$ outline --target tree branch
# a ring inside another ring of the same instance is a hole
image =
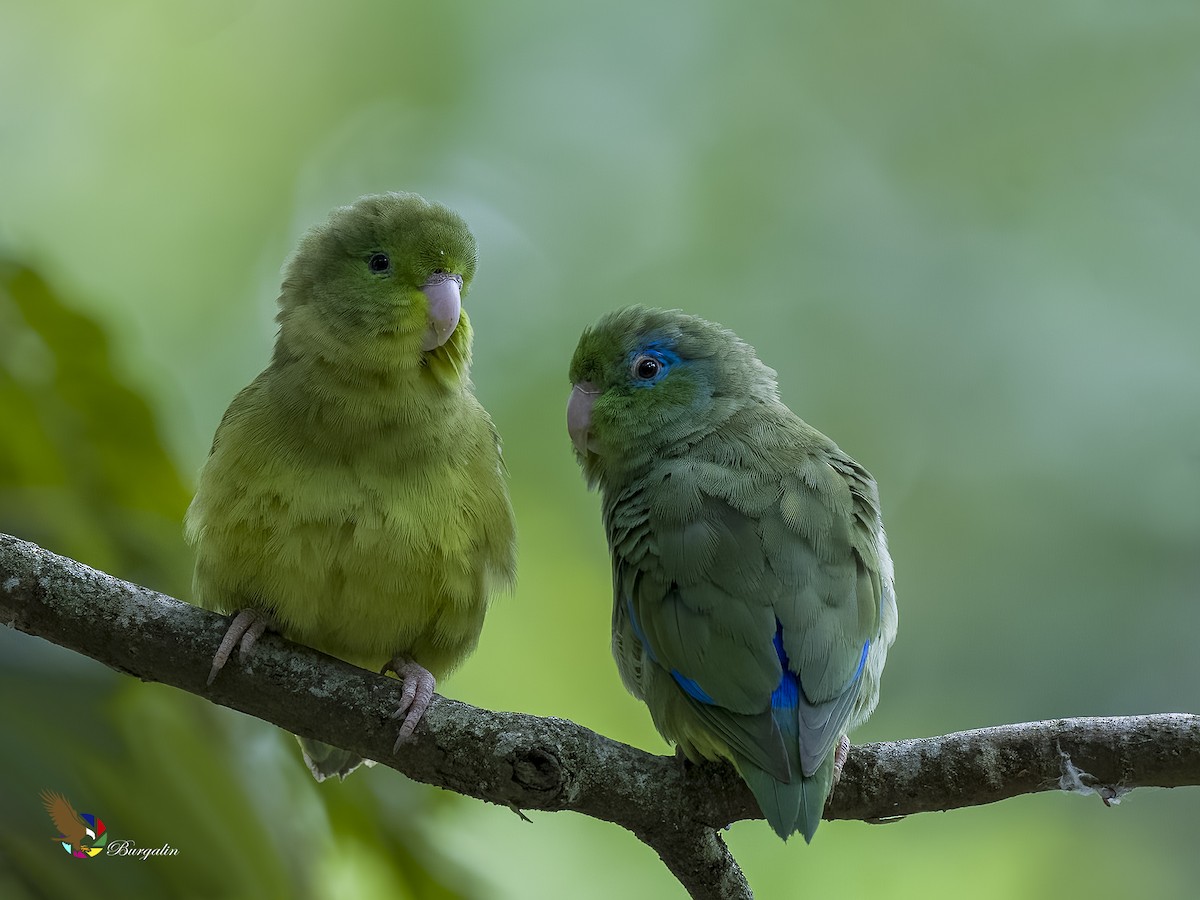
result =
[[[694,898],[749,898],[750,889],[718,832],[731,822],[761,817],[750,791],[727,764],[688,765],[616,742],[566,720],[485,710],[436,696],[413,740],[394,755],[392,751],[397,725],[390,717],[399,700],[400,684],[268,633],[259,641],[247,665],[231,660],[211,688],[205,682],[213,654],[228,624],[224,617],[116,578],[7,535],[0,535],[0,621],[91,657],[142,680],[165,683],[280,726],[293,733],[326,741],[387,765],[413,779],[517,810],[571,810],[620,825],[651,846]],[[879,821],[916,813],[984,804],[1025,793],[1059,789],[1098,794],[1109,805],[1133,787],[1200,785],[1200,717],[1184,713],[1117,718],[1077,718],[994,727],[936,737],[854,747],[825,814],[827,818]]]

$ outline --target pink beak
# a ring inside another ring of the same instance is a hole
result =
[[[567,408],[567,421],[568,431],[576,450],[581,456],[586,455],[589,449],[589,432],[593,405],[601,392],[592,382],[581,382],[573,386]]]
[[[436,273],[420,288],[428,300],[428,323],[422,338],[422,351],[430,351],[445,344],[457,326],[461,313],[461,292],[462,280],[461,276],[447,273]]]

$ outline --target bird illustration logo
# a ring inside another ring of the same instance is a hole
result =
[[[108,841],[108,835],[103,821],[89,813],[78,813],[67,798],[60,793],[44,789],[41,794],[41,798],[52,821],[61,833],[57,839],[66,852],[77,858],[88,858],[101,853]]]

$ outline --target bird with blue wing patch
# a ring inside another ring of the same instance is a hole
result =
[[[612,647],[624,685],[648,706],[656,728],[691,760],[729,758],[751,789],[771,827],[785,840],[796,832],[810,842],[849,748],[847,733],[868,717],[877,703],[880,675],[897,626],[892,570],[874,481],[869,473],[780,402],[774,371],[760,362],[752,348],[720,325],[677,311],[631,307],[610,313],[584,332],[571,362],[568,429],[589,487],[599,487],[613,570]]]

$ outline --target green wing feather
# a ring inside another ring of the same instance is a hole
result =
[[[799,457],[793,452],[757,453],[745,467],[704,459],[696,446],[689,458],[666,461],[607,505],[606,519],[614,561],[614,652],[626,684],[647,703],[661,731],[693,756],[732,758],[778,831],[813,833],[832,783],[832,752],[860,704],[865,643],[880,638],[882,595],[879,518],[873,483],[864,471],[830,444]],[[778,627],[791,669],[799,674],[804,696],[794,722],[782,722],[770,702],[784,672],[773,641]],[[686,679],[696,689],[689,692],[679,680]]]

